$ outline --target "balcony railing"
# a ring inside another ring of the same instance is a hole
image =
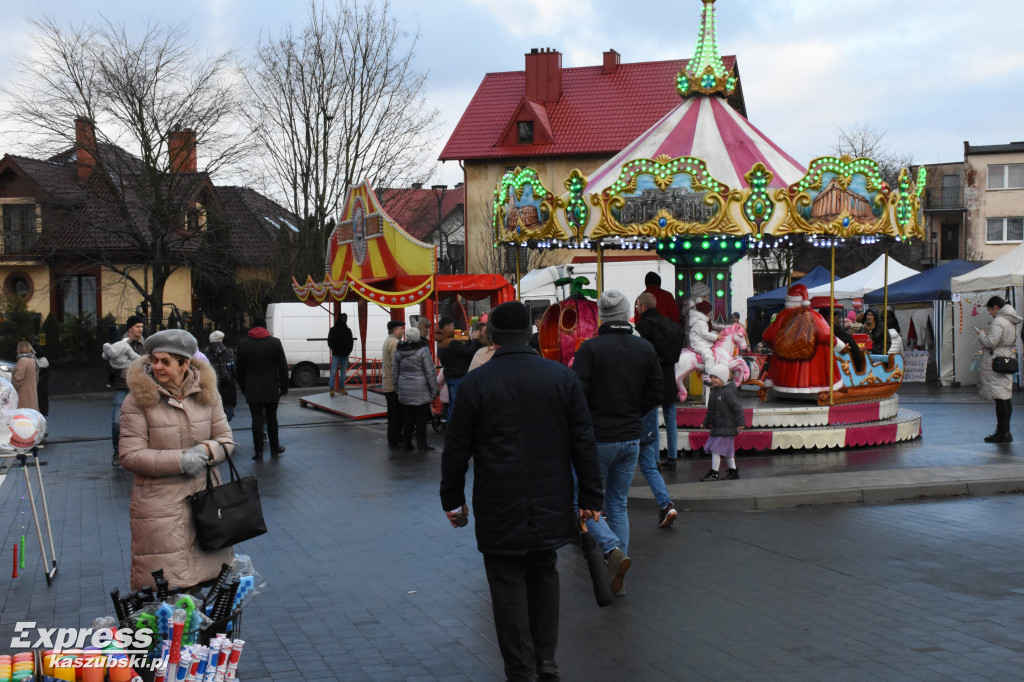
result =
[[[2,253],[6,255],[24,254],[33,252],[38,240],[38,233],[33,230],[25,232],[6,232],[2,234]]]
[[[963,199],[963,187],[945,187],[941,188],[926,189],[926,197],[925,210],[956,210],[964,208]]]

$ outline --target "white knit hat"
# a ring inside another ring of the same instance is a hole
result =
[[[709,376],[717,377],[724,383],[729,381],[731,373],[728,367],[724,364],[719,363],[712,366],[707,372]]]

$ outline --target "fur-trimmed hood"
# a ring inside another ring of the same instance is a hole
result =
[[[169,392],[158,384],[152,373],[152,358],[148,355],[142,355],[136,359],[128,369],[126,379],[127,385],[141,408],[151,408],[161,399],[161,395],[171,397]],[[218,394],[216,373],[208,363],[192,358],[190,362],[189,374],[185,376],[185,395],[197,394],[197,399],[200,403],[210,405],[216,402]]]

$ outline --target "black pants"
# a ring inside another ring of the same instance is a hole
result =
[[[399,402],[397,392],[393,391],[384,393],[387,403],[387,425],[388,443],[391,447],[400,445],[403,425],[404,411],[404,406]]]
[[[266,424],[267,437],[269,441],[272,455],[278,450],[279,446],[278,424],[277,417],[278,402],[271,403],[249,403],[248,406],[251,414],[254,449],[255,454],[262,455],[263,451],[263,434],[264,424]]]
[[[534,551],[522,556],[484,554],[484,563],[491,594],[493,614],[499,647],[503,657],[505,673],[509,680],[534,680],[537,664],[542,661],[554,661],[558,635],[559,605],[559,578],[556,565],[557,557],[555,550]]]
[[[997,434],[1010,434],[1010,425],[1012,414],[1012,399],[995,399],[995,405],[997,420]]]
[[[415,430],[417,445],[421,449],[427,447],[426,432],[426,427],[427,423],[430,419],[430,403],[418,405],[403,405],[403,418],[402,443],[406,446],[412,445],[413,431]]]

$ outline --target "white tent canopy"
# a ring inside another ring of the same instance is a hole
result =
[[[951,292],[956,293],[986,291],[997,291],[1012,287],[1016,288],[1024,286],[1024,243],[1008,253],[991,262],[968,273],[952,278],[951,283]]]
[[[842,279],[838,280],[834,283],[834,299],[839,300],[861,298],[867,293],[883,287],[886,282],[885,262],[886,256],[882,255],[867,267]],[[919,272],[903,265],[889,257],[888,262],[888,276],[887,280],[889,284],[896,282],[918,273]],[[809,290],[809,296],[828,296],[830,292],[830,285],[826,283]]]

